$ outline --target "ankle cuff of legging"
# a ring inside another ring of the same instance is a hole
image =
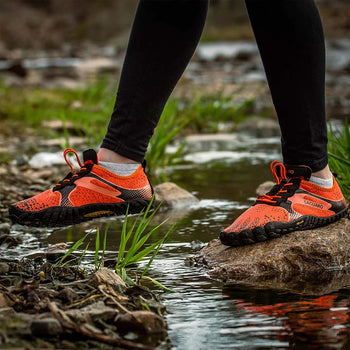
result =
[[[142,163],[144,159],[144,154],[142,153],[137,152],[134,150],[129,149],[123,145],[118,144],[118,145],[112,143],[107,140],[103,140],[102,145],[101,143],[101,148],[105,148],[115,152],[122,156],[130,159],[135,161],[139,163]]]
[[[297,161],[299,162],[293,161],[288,161],[284,160],[284,163],[290,165],[305,165],[311,168],[312,172],[316,172],[321,170],[325,168],[327,166],[328,162],[328,154],[320,159],[309,161]]]

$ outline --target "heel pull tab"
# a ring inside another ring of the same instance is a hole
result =
[[[95,150],[91,149],[90,149],[83,151],[83,156],[84,164],[88,162],[89,163],[98,164],[97,154]]]

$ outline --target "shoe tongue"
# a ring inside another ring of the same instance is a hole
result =
[[[310,167],[303,165],[285,165],[286,169],[286,174],[287,178],[303,177],[307,182],[309,180],[312,174],[312,171]]]
[[[87,162],[91,163],[92,162],[94,164],[98,164],[97,155],[96,151],[92,149],[89,149],[83,152],[83,156],[84,164]]]

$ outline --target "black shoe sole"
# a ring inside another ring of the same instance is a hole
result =
[[[128,209],[128,214],[135,214],[140,212],[149,205],[151,200],[143,199],[135,199],[135,200],[118,203],[96,204],[91,204],[78,207],[52,207],[35,212],[28,212],[20,209],[13,205],[9,209],[9,216],[12,222],[23,225],[39,227],[56,227],[72,225],[97,218],[118,215],[124,215]]]
[[[334,215],[329,217],[305,216],[301,217],[296,220],[287,223],[275,222],[271,222],[262,227],[262,226],[255,227],[254,229],[246,229],[239,232],[234,232],[230,233],[222,232],[220,234],[220,240],[222,244],[229,246],[241,246],[253,244],[264,241],[270,240],[276,238],[294,231],[313,229],[314,228],[327,225],[336,221],[348,215],[349,208],[347,207]]]

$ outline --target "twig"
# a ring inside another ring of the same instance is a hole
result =
[[[129,313],[131,312],[127,309],[117,301],[115,297],[110,293],[107,293],[104,289],[105,286],[103,285],[99,285],[98,288],[101,292],[102,293],[107,297],[111,299],[116,305],[119,309],[125,313]]]
[[[92,339],[106,343],[126,349],[147,350],[154,350],[155,348],[143,345],[139,343],[136,343],[122,339],[112,338],[105,335],[96,333],[89,329],[88,329],[82,325],[79,325],[75,323],[61,310],[57,307],[56,302],[49,302],[48,305],[49,309],[52,313],[55,318],[59,321],[63,328],[66,328],[74,331],[88,338]]]
[[[87,301],[92,300],[90,299],[94,299],[104,296],[100,294],[94,294],[87,297],[83,297],[85,298],[80,299],[74,303],[73,303],[69,305],[68,304],[66,308],[69,309],[76,307]]]

